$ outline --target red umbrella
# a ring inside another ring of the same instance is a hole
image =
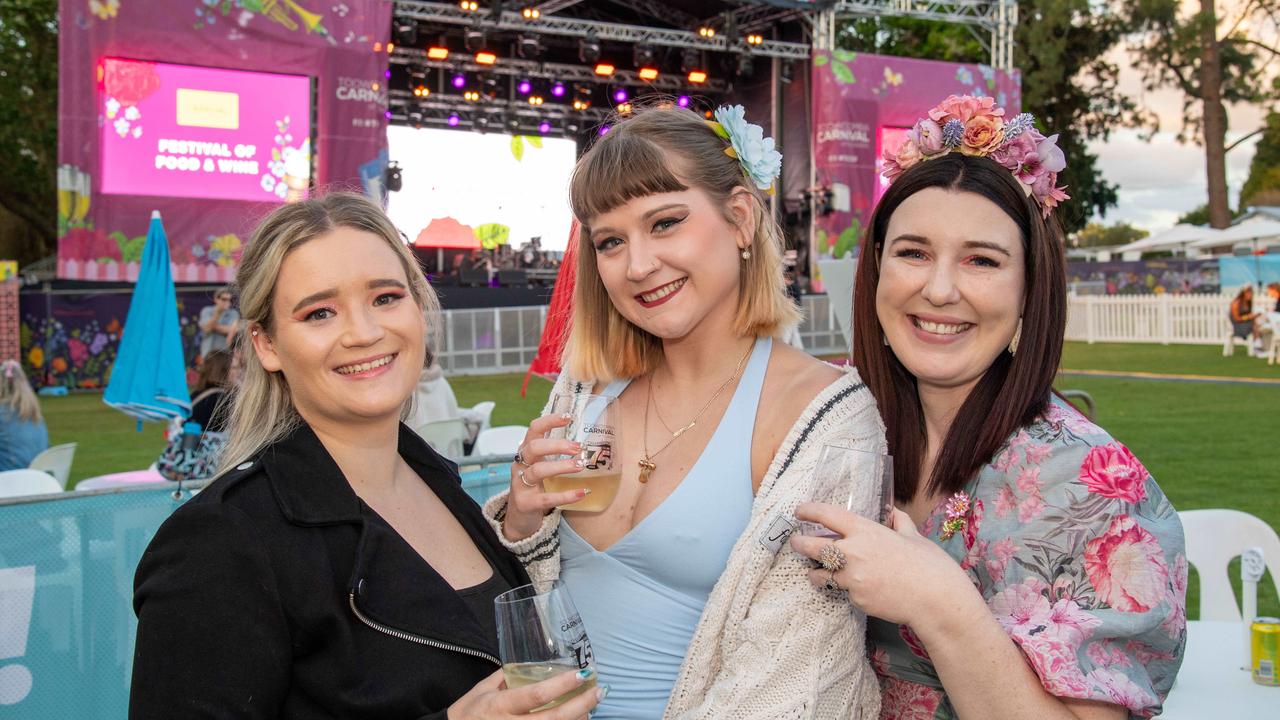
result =
[[[560,371],[560,356],[568,336],[572,310],[572,299],[576,274],[576,250],[579,226],[575,218],[572,224],[567,248],[560,266],[547,313],[545,325],[537,352],[526,375],[521,394],[525,395],[530,378],[535,373],[553,379]]]

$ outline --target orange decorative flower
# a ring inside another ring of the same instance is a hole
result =
[[[1001,118],[991,115],[983,115],[972,118],[965,125],[959,150],[965,155],[985,155],[995,150],[1003,142],[1003,122]]]
[[[61,357],[56,357],[51,361],[51,366],[54,371],[58,373],[62,373],[66,371],[68,366],[66,360]]]

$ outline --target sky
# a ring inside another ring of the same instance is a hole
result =
[[[1193,143],[1178,144],[1175,138],[1181,126],[1182,94],[1174,90],[1147,92],[1142,89],[1141,73],[1125,48],[1115,48],[1109,58],[1120,67],[1119,89],[1159,115],[1162,129],[1150,142],[1143,141],[1136,130],[1117,130],[1104,142],[1090,142],[1090,149],[1099,157],[1098,166],[1104,178],[1119,186],[1119,205],[1095,220],[1108,224],[1123,221],[1154,233],[1172,227],[1180,215],[1208,202],[1204,148]],[[1257,135],[1227,154],[1227,177],[1231,207],[1236,208],[1240,190],[1247,177],[1257,140]],[[1228,145],[1262,125],[1265,113],[1259,108],[1248,106],[1228,106]]]

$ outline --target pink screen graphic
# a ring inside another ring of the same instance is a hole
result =
[[[292,201],[306,197],[311,165],[310,124],[310,81],[308,77],[215,69],[109,58],[102,60],[100,110],[102,167],[100,193],[274,202]]]

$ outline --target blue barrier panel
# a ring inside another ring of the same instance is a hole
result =
[[[160,486],[0,501],[0,718],[49,719],[122,719],[126,717],[136,626],[132,605],[133,577],[139,559],[162,522],[192,494],[188,490],[175,499],[173,483]],[[509,486],[509,464],[495,464],[463,473],[463,488],[479,503]]]

